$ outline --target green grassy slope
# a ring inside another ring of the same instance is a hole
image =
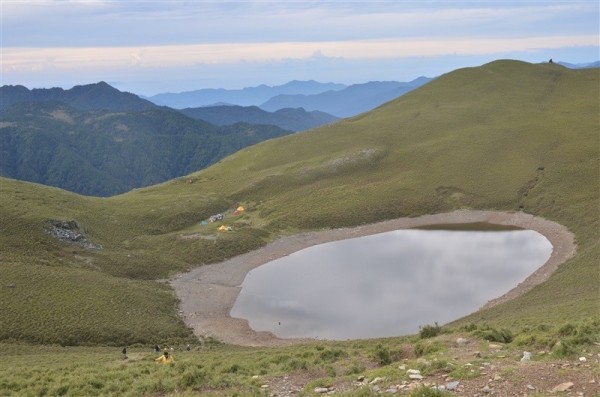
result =
[[[482,321],[510,326],[580,319],[598,314],[600,248],[598,244],[599,70],[570,70],[554,64],[533,65],[514,61],[498,61],[483,66],[455,71],[371,112],[322,128],[273,140],[242,150],[209,168],[186,177],[107,199],[84,197],[49,188],[3,179],[0,185],[2,269],[10,269],[0,288],[2,302],[13,294],[10,314],[1,313],[0,332],[5,336],[40,341],[41,336],[28,336],[31,321],[45,322],[51,314],[32,310],[43,298],[30,292],[58,282],[55,275],[64,269],[79,280],[78,300],[93,302],[102,319],[113,321],[115,332],[127,328],[130,340],[145,340],[139,328],[127,327],[132,318],[165,334],[183,335],[187,332],[174,316],[174,299],[163,287],[144,280],[161,278],[194,265],[212,262],[255,248],[279,235],[309,229],[357,225],[397,217],[443,212],[461,208],[525,211],[559,222],[575,232],[579,246],[578,255],[558,270],[548,281],[515,301],[473,315],[464,321]],[[85,229],[90,240],[104,247],[93,252],[58,242],[43,230],[47,219],[77,220]],[[226,218],[235,231],[218,235],[216,225],[200,226],[198,222],[213,214],[234,208],[242,202],[250,209],[244,216]],[[74,329],[56,325],[56,335],[84,333],[91,321],[84,318]],[[60,313],[67,296],[43,301]],[[152,295],[151,285],[164,293],[162,301],[141,299]],[[41,274],[19,289],[19,280],[29,274]],[[112,302],[97,291],[103,286],[112,292]],[[119,315],[125,306],[137,311],[129,317]],[[136,299],[120,293],[125,282]],[[27,319],[15,324],[13,312]],[[86,339],[105,342],[99,334]],[[141,313],[156,312],[152,318]]]

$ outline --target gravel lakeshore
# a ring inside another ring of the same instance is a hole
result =
[[[517,227],[536,231],[546,237],[553,246],[553,250],[549,260],[522,282],[504,295],[490,301],[484,307],[490,307],[514,298],[528,291],[536,285],[543,282],[563,263],[575,255],[576,251],[575,236],[566,227],[554,222],[522,212],[504,212],[459,210],[453,212],[409,218],[400,218],[352,228],[331,229],[304,233],[283,237],[258,249],[222,262],[198,267],[189,272],[177,275],[169,281],[180,301],[180,310],[185,323],[192,328],[197,337],[213,336],[224,343],[247,346],[272,346],[292,344],[306,341],[299,339],[281,339],[268,332],[258,332],[251,329],[246,320],[232,318],[228,315],[241,289],[241,285],[247,273],[257,267],[305,248],[328,242],[404,229],[436,225],[471,223],[486,223]]]

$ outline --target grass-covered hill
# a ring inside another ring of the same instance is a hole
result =
[[[292,132],[270,125],[251,125],[244,123],[218,127],[206,122],[189,118],[174,110],[153,105],[148,110],[128,111],[126,104],[118,110],[80,109],[61,102],[41,101],[17,102],[0,113],[0,175],[7,177],[50,185],[86,195],[109,196],[125,192],[135,188],[159,183],[199,170],[244,147],[271,138],[285,135]],[[91,105],[96,102],[80,100],[77,106]],[[117,98],[129,95],[110,88],[118,93]]]
[[[480,67],[457,70],[368,113],[321,128],[268,141],[244,149],[206,169],[183,178],[109,198],[84,197],[58,189],[2,178],[0,185],[0,261],[1,281],[0,341],[9,339],[69,344],[102,343],[154,343],[158,339],[190,337],[191,333],[177,317],[175,297],[165,284],[156,281],[193,266],[213,262],[253,249],[280,235],[301,231],[363,224],[391,218],[449,211],[460,208],[524,211],[561,223],[576,234],[578,252],[543,284],[515,300],[475,314],[464,320],[512,328],[576,321],[598,316],[599,260],[599,69],[570,70],[555,64],[530,64],[514,61],[497,61]],[[78,231],[99,248],[93,249],[57,240],[51,233],[53,220],[78,222]],[[232,219],[233,232],[216,233],[217,224],[198,225],[207,216],[234,208],[240,202],[250,209],[243,215]]]

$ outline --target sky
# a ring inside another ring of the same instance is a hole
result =
[[[1,36],[1,85],[23,85],[29,88],[70,87],[104,81],[121,90],[148,96],[165,92],[180,92],[206,88],[243,88],[262,84],[277,85],[294,80],[311,80],[349,84],[377,81],[410,81],[420,76],[435,77],[458,68],[476,66],[498,59],[516,59],[534,63],[552,60],[574,63],[589,63],[600,59],[600,14],[598,0],[536,1],[337,1],[267,1],[93,0],[0,0]]]

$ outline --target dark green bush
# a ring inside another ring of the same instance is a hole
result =
[[[387,365],[391,364],[392,360],[390,352],[388,349],[380,344],[379,343],[376,347],[374,354],[380,365]]]
[[[473,332],[473,334],[482,338],[490,342],[509,343],[513,341],[513,335],[511,331],[504,328],[499,330],[489,326],[485,326]]]
[[[421,339],[430,338],[434,337],[438,335],[442,332],[442,328],[439,326],[437,322],[435,322],[434,325],[427,325],[420,327],[419,335]]]

